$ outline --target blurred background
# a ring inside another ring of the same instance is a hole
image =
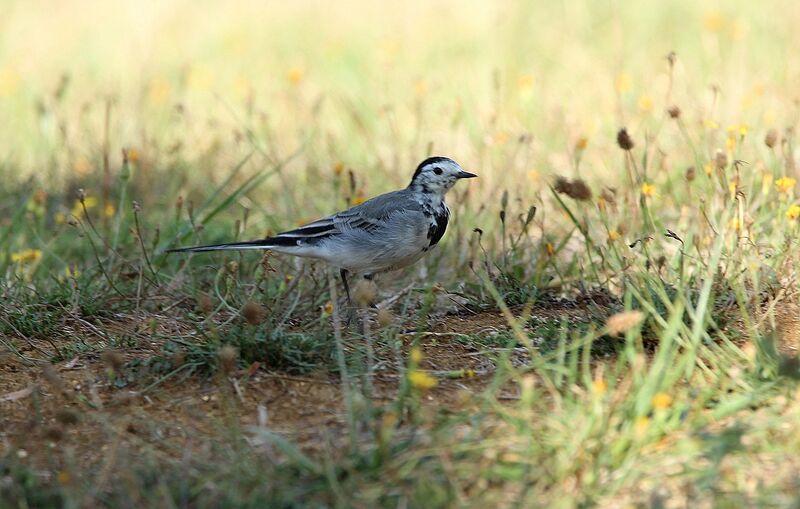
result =
[[[522,134],[531,134],[536,142],[524,155],[526,169],[561,169],[558,153],[582,137],[599,149],[597,164],[619,125],[638,132],[654,128],[667,107],[678,103],[693,121],[713,120],[723,126],[743,122],[767,126],[781,124],[796,114],[792,87],[800,76],[796,30],[799,14],[791,2],[650,2],[638,6],[615,1],[505,2],[406,2],[392,5],[365,1],[330,2],[198,1],[144,2],[72,0],[34,3],[4,0],[0,29],[0,161],[24,174],[85,173],[95,166],[104,135],[106,102],[111,101],[108,144],[137,148],[146,160],[181,143],[181,150],[237,158],[237,136],[250,129],[264,149],[284,156],[305,142],[302,159],[367,167],[387,166],[403,173],[387,177],[392,186],[402,183],[431,143],[434,151],[489,168],[493,178],[505,178],[501,168],[486,161],[501,152],[512,158],[508,145]],[[678,56],[671,84],[666,57],[672,50]],[[53,144],[65,143],[70,150],[53,154]],[[715,96],[712,86],[726,84]]]

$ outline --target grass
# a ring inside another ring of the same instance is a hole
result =
[[[5,507],[488,507],[796,507],[798,500],[798,223],[794,28],[800,20],[789,2],[699,5],[686,1],[624,7],[610,2],[415,4],[402,8],[357,2],[343,9],[307,3],[278,7],[242,0],[227,8],[178,2],[163,6],[72,0],[45,17],[22,2],[11,2],[0,42],[0,116],[14,121],[0,124],[0,312],[0,506]],[[351,324],[325,267],[267,253],[166,254],[174,246],[260,237],[405,185],[417,162],[432,153],[450,155],[481,178],[456,187],[447,198],[454,215],[441,245],[416,267],[378,278],[380,309],[361,309]]]

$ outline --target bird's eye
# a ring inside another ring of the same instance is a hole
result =
[[[441,175],[443,170],[441,168],[437,167],[436,166],[433,170],[436,175]]]

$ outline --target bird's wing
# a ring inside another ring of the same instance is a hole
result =
[[[383,227],[387,218],[396,213],[406,211],[422,211],[421,205],[408,194],[405,190],[401,190],[380,195],[354,207],[304,225],[296,229],[280,233],[276,237],[309,240],[307,241],[319,240],[357,229],[372,232]]]
[[[263,239],[251,241],[179,248],[170,251],[191,251],[195,252],[206,251],[252,249],[275,249],[294,254],[303,255],[303,249],[310,248],[325,240],[335,238],[345,233],[351,235],[355,232],[366,245],[370,245],[370,239],[376,231],[385,231],[390,217],[406,218],[416,214],[422,214],[422,207],[407,191],[401,190],[380,195],[359,205],[330,216],[325,217],[291,230]],[[408,222],[405,218],[400,222]]]

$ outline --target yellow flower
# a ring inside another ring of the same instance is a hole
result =
[[[81,273],[73,266],[66,266],[62,274],[59,274],[57,278],[59,282],[64,282],[67,278],[72,279],[77,279]]]
[[[42,251],[38,249],[26,249],[19,252],[11,254],[11,261],[15,263],[25,264],[30,263],[36,263],[41,259],[42,255]]]
[[[69,472],[65,470],[60,470],[57,475],[57,479],[60,484],[65,485],[70,484],[72,480],[72,478]]]
[[[345,167],[344,163],[340,162],[337,162],[334,167],[334,172],[336,175],[340,175],[344,172]]]
[[[617,76],[615,82],[615,86],[618,93],[622,94],[630,90],[632,85],[632,81],[631,77],[628,73],[624,72],[620,72]]]
[[[494,136],[494,143],[498,145],[502,145],[506,143],[508,141],[509,137],[508,133],[504,131],[498,131]]]
[[[546,253],[550,256],[553,256],[554,254],[554,247],[552,243],[551,242],[547,242],[545,246]]]
[[[658,392],[652,399],[652,404],[655,410],[659,410],[666,409],[670,407],[674,399],[669,394],[662,392]]]
[[[329,301],[323,306],[323,310],[325,314],[330,315],[332,314],[334,309],[333,304],[333,303]]]
[[[517,83],[518,87],[521,92],[528,92],[532,90],[534,83],[534,77],[530,74],[522,74],[518,79]]]
[[[366,198],[363,192],[359,191],[353,199],[353,205],[358,205],[365,202]]]
[[[639,98],[638,105],[640,110],[646,113],[652,111],[653,107],[653,98],[647,95],[644,95]]]
[[[621,236],[620,236],[619,232],[615,229],[609,231],[608,238],[609,242],[613,242],[620,239]]]
[[[297,85],[303,80],[304,76],[304,71],[299,67],[292,67],[287,74],[288,79],[292,84]]]
[[[608,386],[608,384],[605,379],[601,378],[596,378],[592,383],[592,392],[596,395],[600,396],[606,393]]]
[[[97,206],[98,202],[97,198],[93,196],[88,196],[84,198],[84,205],[87,211]],[[76,200],[73,208],[70,213],[75,216],[80,216],[83,212],[83,207],[80,200]]]
[[[427,94],[428,90],[428,86],[425,80],[420,79],[415,82],[415,93],[417,97],[423,97]]]
[[[641,187],[641,193],[646,197],[653,197],[656,191],[656,187],[653,184],[649,183],[644,183]]]
[[[410,351],[410,355],[409,355],[411,362],[415,364],[419,364],[422,360],[424,357],[424,355],[422,351],[419,347],[413,347]]]
[[[704,25],[707,30],[711,32],[716,33],[720,32],[723,27],[725,23],[725,18],[723,14],[715,10],[707,11],[704,16]]]
[[[126,151],[128,161],[132,163],[137,163],[140,159],[140,154],[138,150],[134,148],[131,148]]]
[[[774,182],[779,192],[787,194],[794,189],[796,183],[796,179],[789,177],[783,177]]]
[[[730,228],[736,231],[740,230],[742,225],[741,222],[738,217],[730,220],[729,225]]]
[[[420,371],[415,370],[408,373],[408,377],[409,381],[413,387],[422,390],[427,390],[432,388],[436,386],[438,382],[436,378],[432,376],[427,373]]]
[[[728,136],[726,140],[726,149],[731,152],[735,150],[736,146],[736,138],[733,136]]]
[[[796,204],[792,204],[789,208],[786,213],[786,217],[790,220],[797,220],[800,216],[800,205]]]
[[[638,435],[642,435],[646,432],[648,428],[650,423],[650,419],[646,416],[639,416],[636,420],[634,424],[634,432]]]
[[[735,198],[738,187],[738,182],[735,180],[731,180],[729,183],[729,191],[731,199]]]
[[[161,78],[157,78],[151,82],[148,88],[148,96],[151,102],[158,104],[163,104],[168,100],[171,93],[171,87],[168,81]]]
[[[115,212],[115,207],[111,204],[110,203],[105,205],[104,210],[104,216],[110,218],[114,216],[116,211]]]
[[[575,144],[575,149],[578,150],[585,150],[588,144],[588,138],[586,137],[579,137]]]
[[[706,174],[710,176],[712,174],[713,168],[712,164],[709,162],[704,165],[704,170]]]
[[[533,183],[536,183],[540,182],[541,178],[541,173],[538,169],[533,169],[528,171],[527,176],[529,180]]]

